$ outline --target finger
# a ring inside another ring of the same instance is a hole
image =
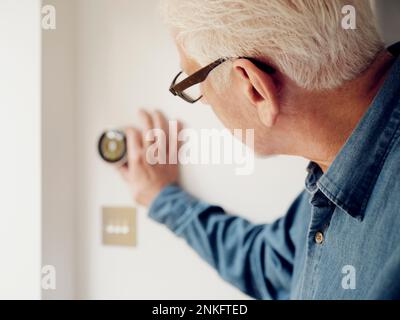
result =
[[[167,150],[169,162],[171,164],[177,164],[177,162],[178,152],[182,144],[182,141],[179,141],[179,134],[182,129],[182,123],[176,120],[170,122],[171,126],[169,126],[168,139],[168,148]]]
[[[163,113],[157,110],[157,111],[154,112],[153,117],[154,127],[163,131],[166,139],[165,140],[165,146],[166,150],[168,150],[169,130],[167,118],[165,117]],[[158,141],[158,143],[161,143],[161,141]]]
[[[177,130],[178,134],[183,130],[184,126],[182,122],[178,120],[177,121]]]
[[[179,133],[183,130],[184,126],[182,122],[181,121],[177,121],[177,138],[176,136],[177,142],[177,149],[179,150],[183,143],[183,141],[180,141],[179,138]]]
[[[153,117],[154,127],[163,130],[167,135],[168,131],[168,121],[164,114],[161,111],[157,110],[156,110],[153,115]]]
[[[129,170],[127,165],[125,165],[118,167],[117,170],[122,177],[125,181],[128,181]]]
[[[138,160],[140,160],[141,154],[143,148],[142,139],[142,135],[140,131],[134,128],[128,128],[126,131],[127,142],[128,156],[128,164],[130,168],[133,165],[137,164]]]
[[[140,110],[139,111],[139,116],[142,121],[143,125],[143,131],[142,136],[143,144],[146,148],[147,147],[153,142],[150,139],[151,136],[149,136],[150,132],[154,127],[154,124],[152,116],[146,111],[142,109]]]

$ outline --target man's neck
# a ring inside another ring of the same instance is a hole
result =
[[[304,110],[307,110],[307,115],[303,114],[304,121],[296,122],[303,128],[298,128],[300,133],[294,140],[303,142],[293,147],[297,149],[299,155],[317,163],[325,173],[326,172],[368,109],[383,84],[388,73],[395,59],[387,51],[378,56],[374,62],[361,76],[338,89],[327,92],[313,93],[309,95],[309,101],[305,101]]]

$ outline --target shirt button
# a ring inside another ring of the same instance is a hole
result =
[[[324,240],[324,236],[322,232],[318,231],[317,233],[316,231],[315,237],[315,239],[314,237],[316,243],[318,244],[322,244]]]

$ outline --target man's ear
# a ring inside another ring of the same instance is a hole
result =
[[[256,108],[261,122],[267,127],[271,127],[276,123],[280,110],[278,95],[278,89],[274,81],[273,75],[267,73],[259,69],[250,61],[246,59],[238,59],[233,62],[233,71],[239,86],[244,94],[252,105]]]

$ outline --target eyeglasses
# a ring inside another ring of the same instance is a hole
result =
[[[202,68],[190,76],[185,74],[183,71],[179,72],[172,82],[169,90],[174,96],[178,96],[187,102],[191,103],[195,103],[200,100],[202,96],[200,88],[200,83],[206,80],[211,71],[226,61],[234,59],[239,59],[243,57],[237,57],[239,58],[221,58]],[[267,73],[271,74],[275,72],[275,69],[253,58],[244,57],[242,58],[249,60],[261,70]]]

